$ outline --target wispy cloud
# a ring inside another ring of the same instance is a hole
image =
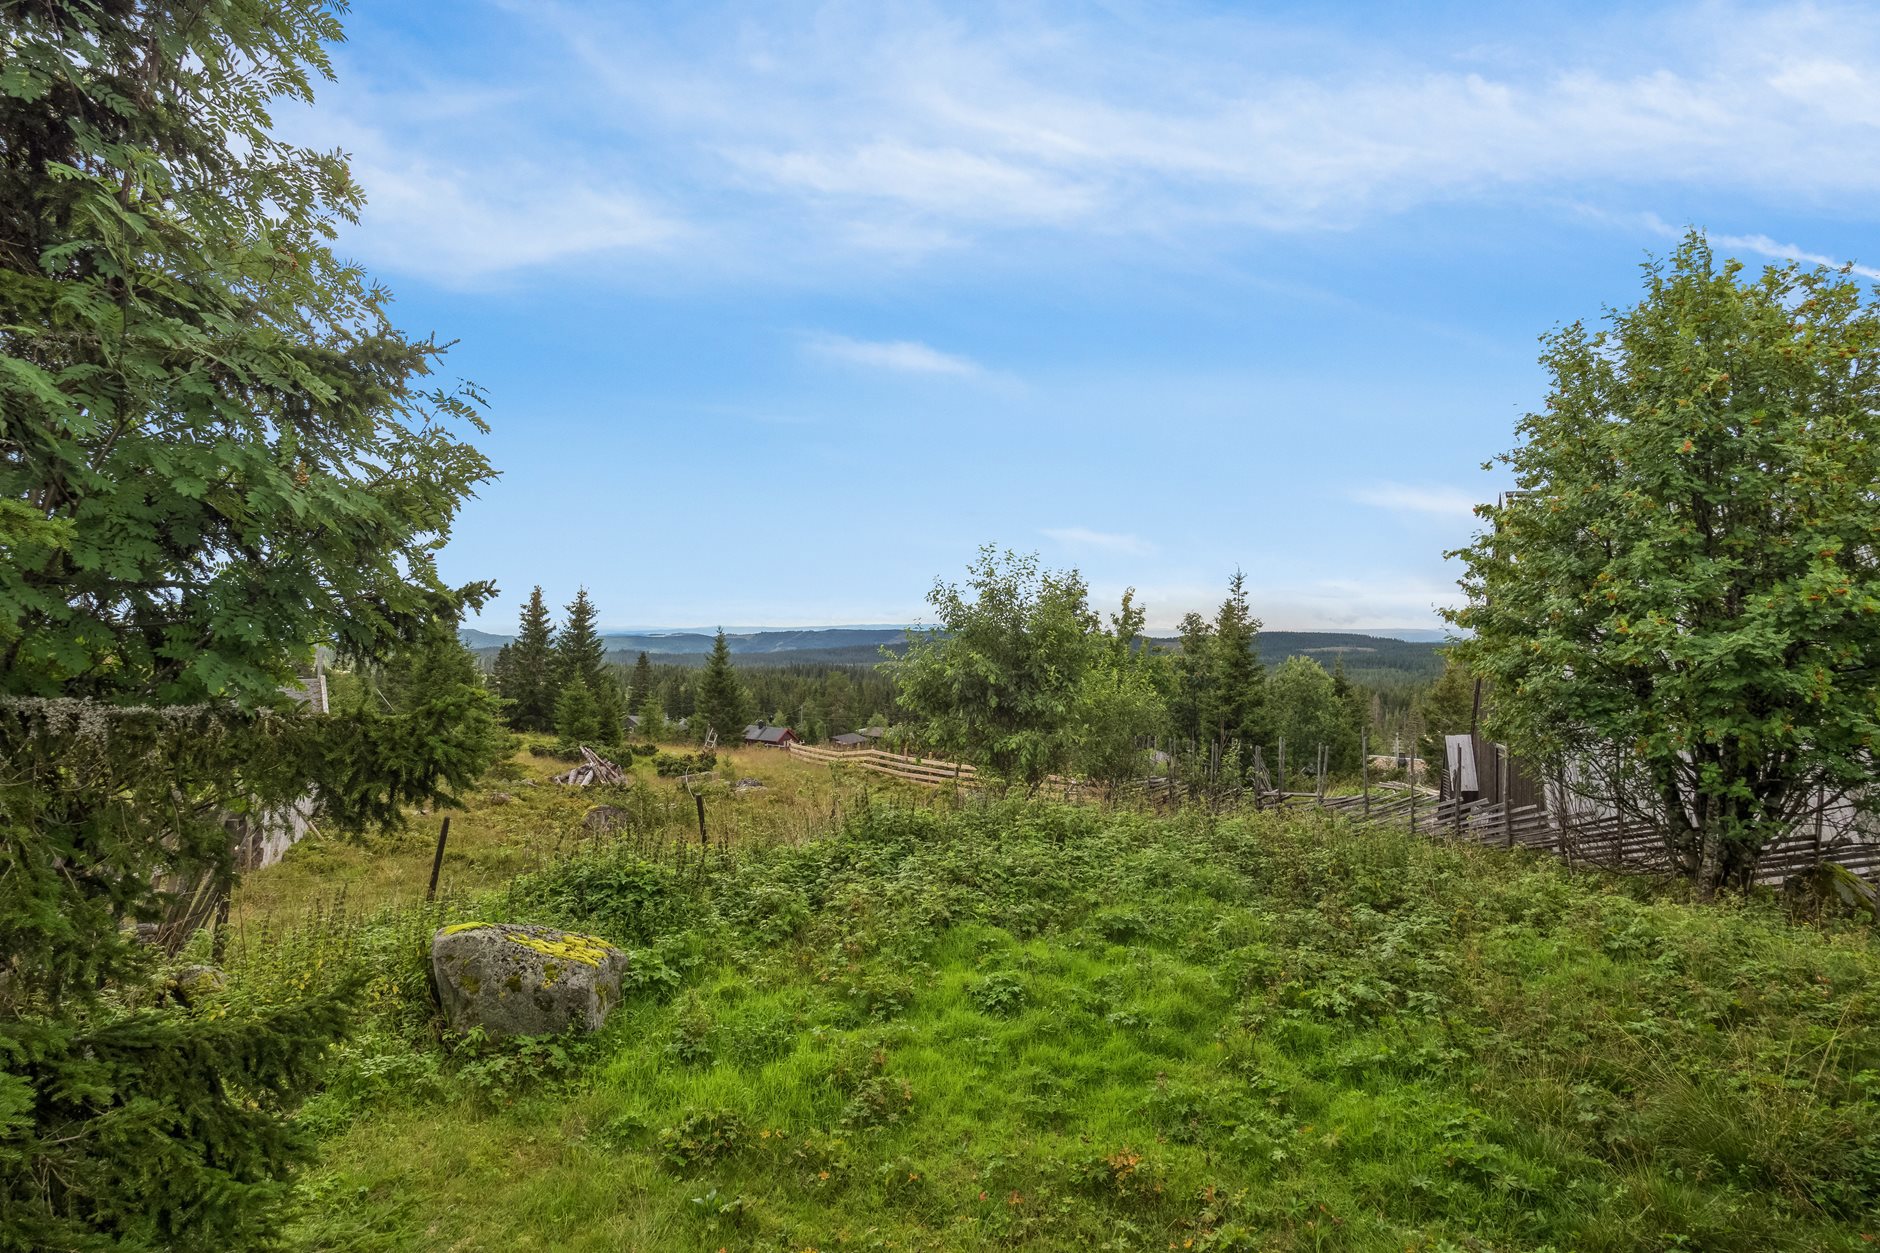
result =
[[[1043,528],[1042,534],[1070,549],[1136,555],[1146,555],[1156,551],[1156,545],[1134,534],[1104,532],[1082,527]]]
[[[1822,254],[1809,251],[1794,244],[1783,244],[1763,234],[1747,235],[1712,234],[1708,237],[1713,244],[1723,249],[1747,251],[1780,260],[1790,260],[1837,270],[1846,266],[1854,273],[1880,281],[1880,269],[1838,260]]]
[[[914,374],[977,377],[985,373],[983,367],[966,357],[941,351],[918,341],[865,341],[829,333],[818,333],[807,338],[806,345],[809,351],[820,357],[865,367]]]
[[[531,144],[511,135],[506,143],[490,130],[493,113],[513,118],[527,112],[514,91],[443,88],[415,93],[379,93],[367,85],[343,82],[325,91],[317,111],[284,111],[281,130],[289,137],[318,148],[343,150],[368,200],[358,228],[345,229],[343,245],[361,250],[373,263],[421,275],[447,286],[469,284],[514,271],[613,253],[662,251],[693,233],[691,226],[619,177],[584,158],[553,153],[548,144]],[[467,133],[481,142],[461,142]]]
[[[1672,7],[1586,24],[1566,39],[1514,28],[1467,50],[1371,35],[1349,23],[1301,24],[1194,8],[1039,4],[974,11],[847,2],[728,9],[710,2],[663,12],[538,2],[505,6],[529,51],[493,77],[358,98],[346,79],[316,111],[315,141],[356,151],[372,205],[366,236],[416,267],[490,272],[610,251],[656,249],[696,235],[712,246],[679,250],[681,265],[776,267],[839,256],[906,258],[945,253],[1000,235],[1195,241],[1227,233],[1343,230],[1424,205],[1490,199],[1552,203],[1590,188],[1720,191],[1777,208],[1838,204],[1880,192],[1880,9],[1818,5]],[[1730,245],[1810,262],[1829,258],[1755,233]]]
[[[1350,492],[1351,498],[1360,503],[1388,510],[1432,515],[1447,518],[1467,518],[1472,516],[1474,507],[1483,502],[1479,494],[1456,488],[1436,486],[1422,486],[1383,482],[1355,489]]]
[[[1632,16],[1619,40],[1592,29],[1571,46],[1486,46],[1463,59],[1390,46],[1359,33],[1168,9],[1147,20],[1125,7],[1099,19],[1046,4],[975,19],[927,10],[830,3],[806,23],[791,8],[741,15],[730,40],[716,21],[632,37],[610,19],[561,14],[562,28],[596,77],[632,113],[697,139],[742,181],[846,221],[886,210],[966,229],[1049,226],[1107,233],[1226,224],[1284,230],[1332,228],[1433,201],[1606,179],[1711,185],[1817,197],[1880,189],[1872,100],[1880,103],[1880,23],[1872,12],[1813,5],[1699,14],[1673,9]]]
[[[1871,279],[1880,280],[1880,268],[1855,264],[1804,248],[1796,244],[1780,242],[1765,234],[1734,234],[1707,232],[1707,237],[1713,246],[1726,252],[1745,252],[1777,260],[1785,260],[1837,270],[1847,267],[1854,273]],[[1654,214],[1646,213],[1638,217],[1650,231],[1668,239],[1682,238],[1686,229],[1672,225]]]

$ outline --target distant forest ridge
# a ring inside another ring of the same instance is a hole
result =
[[[1381,671],[1398,672],[1393,676],[1414,681],[1435,678],[1442,670],[1439,642],[1340,632],[1262,631],[1258,637],[1260,659],[1270,667],[1295,654],[1312,657],[1329,670],[1340,660],[1354,680],[1363,681]],[[729,651],[744,665],[870,665],[880,661],[883,646],[900,653],[907,639],[904,629],[843,627],[726,634]],[[710,633],[677,633],[603,634],[610,661],[630,665],[643,650],[653,664],[701,666],[715,639]],[[467,628],[460,632],[465,644],[487,660],[511,637]],[[1175,638],[1155,638],[1155,643],[1173,649]]]

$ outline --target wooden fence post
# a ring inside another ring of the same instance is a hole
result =
[[[1514,834],[1512,804],[1510,793],[1511,773],[1511,762],[1506,746],[1497,745],[1497,761],[1499,777],[1498,786],[1502,808],[1505,847],[1511,849],[1514,845]]]
[[[1818,786],[1813,828],[1812,857],[1813,863],[1818,865],[1821,861],[1821,854],[1825,804],[1825,787]]]
[[[1360,754],[1361,758],[1361,780],[1362,808],[1364,816],[1368,819],[1370,812],[1370,801],[1368,785],[1368,734],[1366,730],[1361,730]]]
[[[450,818],[447,814],[442,821],[436,845],[425,901],[429,903],[435,901],[450,823]]]
[[[1451,783],[1450,790],[1453,809],[1452,822],[1454,838],[1459,840],[1462,835],[1462,747],[1458,744],[1455,756],[1455,763],[1451,771]]]
[[[1621,761],[1621,752],[1619,744],[1615,740],[1613,747],[1612,798],[1615,817],[1615,845],[1612,865],[1615,870],[1623,867],[1625,856],[1626,826],[1620,781]]]

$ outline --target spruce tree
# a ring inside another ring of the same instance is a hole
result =
[[[503,698],[506,719],[514,726],[514,700],[507,693],[516,687],[514,646],[511,642],[500,646],[490,668],[490,683],[495,692]]]
[[[566,618],[555,643],[555,677],[557,689],[578,675],[592,690],[598,688],[600,677],[605,667],[605,646],[596,628],[596,612],[586,590],[583,586],[573,601],[565,607]]]
[[[1245,592],[1243,572],[1236,570],[1230,582],[1229,593],[1217,611],[1210,638],[1212,691],[1208,712],[1208,734],[1224,751],[1236,740],[1242,745],[1243,760],[1251,760],[1251,748],[1262,741],[1267,729],[1265,725],[1265,671],[1257,652],[1257,636],[1261,623],[1251,615]]]
[[[557,690],[563,690],[575,677],[581,680],[595,706],[597,726],[588,738],[599,744],[612,745],[620,742],[624,721],[625,706],[618,681],[606,662],[605,645],[596,627],[596,609],[583,586],[578,589],[575,599],[566,606],[566,618],[555,643],[554,673]],[[559,733],[560,718],[557,712],[557,728]]]
[[[543,731],[552,728],[555,702],[559,687],[555,671],[555,632],[539,584],[520,612],[517,638],[509,647],[510,660],[507,672],[498,669],[500,695],[511,702],[509,713],[511,725],[520,730]]]
[[[269,133],[271,108],[309,100],[340,32],[333,6],[313,0],[159,0],[5,4],[0,102],[0,763],[0,1247],[24,1249],[242,1249],[270,1247],[306,1137],[290,1116],[344,1033],[356,984],[338,974],[308,994],[261,998],[234,986],[184,1007],[158,995],[161,953],[135,940],[135,925],[166,917],[176,881],[226,891],[235,877],[225,817],[313,796],[328,831],[395,825],[401,810],[473,779],[489,737],[455,738],[481,691],[440,641],[491,589],[445,584],[435,562],[461,504],[493,471],[461,431],[481,427],[476,392],[425,390],[441,350],[388,324],[386,294],[330,249],[335,226],[363,203],[342,156],[299,149]],[[284,692],[320,649],[442,685],[441,700],[314,715]]]
[[[604,665],[593,688],[598,724],[597,737],[602,744],[615,747],[624,741],[626,728],[626,701],[615,668]]]
[[[667,732],[665,718],[657,690],[649,685],[639,705],[638,715],[640,720],[638,731],[640,735],[649,742],[656,743],[665,739]]]
[[[1180,623],[1179,648],[1172,659],[1169,675],[1170,693],[1168,703],[1171,728],[1180,740],[1197,747],[1210,738],[1209,711],[1214,706],[1216,686],[1214,668],[1213,626],[1198,613],[1188,612]]]
[[[695,714],[689,727],[701,739],[710,730],[716,730],[720,745],[729,746],[739,743],[749,716],[749,700],[732,667],[728,641],[720,628],[698,683]]]
[[[583,678],[576,673],[562,686],[556,705],[555,726],[558,737],[565,746],[594,745],[601,739],[601,718],[593,693]]]
[[[1357,768],[1365,734],[1369,728],[1370,699],[1366,690],[1348,678],[1341,655],[1335,661],[1332,673],[1334,691],[1342,710],[1342,727],[1339,739],[1333,743],[1332,767],[1335,771],[1348,772]]]
[[[641,650],[634,665],[629,690],[629,697],[636,707],[654,690],[653,673],[649,655]]]

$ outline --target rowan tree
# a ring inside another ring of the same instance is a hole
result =
[[[287,145],[269,130],[275,101],[308,101],[340,31],[331,5],[315,0],[149,0],[136,4],[48,0],[0,5],[0,676],[0,1214],[0,1248],[251,1248],[268,1246],[303,1139],[287,1116],[345,1027],[351,991],[345,982],[289,1004],[224,1001],[194,1009],[156,1001],[149,985],[161,955],[134,941],[132,924],[165,915],[164,881],[232,880],[227,816],[315,794],[330,831],[396,824],[403,808],[474,778],[484,751],[458,735],[456,716],[476,708],[437,637],[491,590],[444,583],[435,562],[460,505],[493,471],[463,432],[482,429],[475,390],[426,388],[441,347],[400,333],[385,317],[386,293],[330,251],[334,227],[362,204],[344,159]],[[403,707],[312,716],[288,694],[321,648],[357,665],[426,667],[446,691]]]
[[[1074,713],[1074,763],[1080,775],[1111,790],[1122,784],[1144,780],[1150,773],[1150,741],[1167,727],[1167,707],[1162,694],[1161,656],[1151,651],[1142,633],[1146,613],[1134,601],[1134,588],[1125,591],[1119,611],[1111,616],[1110,628],[1082,679]]]
[[[1088,605],[1086,583],[1076,570],[1052,571],[1041,567],[1035,555],[1022,555],[989,546],[981,549],[962,586],[939,580],[927,597],[938,618],[932,630],[910,634],[907,653],[884,663],[896,682],[897,700],[920,742],[983,768],[1004,779],[1035,789],[1050,774],[1069,766],[1076,744],[1078,703],[1084,680],[1100,652],[1101,621]]]
[[[1323,745],[1330,753],[1332,767],[1356,758],[1356,737],[1350,722],[1349,705],[1342,699],[1335,681],[1315,659],[1295,655],[1278,664],[1266,682],[1267,712],[1276,736],[1284,738],[1288,751],[1289,771],[1315,772],[1319,747]]]
[[[1491,727],[1522,753],[1569,763],[1617,762],[1615,800],[1663,828],[1672,862],[1706,891],[1748,879],[1760,850],[1824,797],[1868,797],[1880,714],[1880,305],[1850,274],[1786,263],[1749,277],[1693,230],[1667,259],[1644,266],[1645,298],[1594,331],[1577,322],[1546,337],[1542,360],[1554,380],[1544,408],[1519,422],[1520,445],[1504,457],[1521,491],[1477,512],[1491,525],[1465,550],[1467,603],[1451,620],[1473,634],[1455,649],[1498,693]]]

